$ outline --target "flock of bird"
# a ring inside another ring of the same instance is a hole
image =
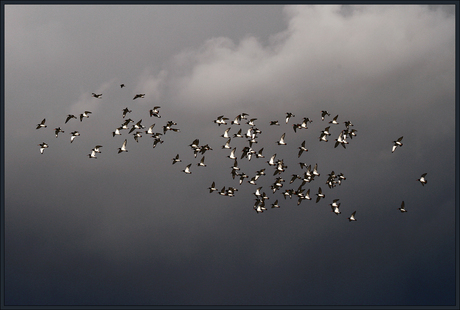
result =
[[[284,199],[297,197],[297,206],[305,200],[312,200],[310,193],[310,188],[306,189],[306,184],[313,182],[319,175],[317,162],[313,165],[299,162],[299,172],[291,175],[288,188],[282,190],[286,180],[282,177],[287,167],[283,159],[276,159],[277,153],[271,155],[269,160],[265,162],[267,166],[263,167],[250,176],[242,171],[238,164],[238,159],[245,159],[249,161],[253,159],[266,158],[263,154],[263,147],[257,151],[252,147],[258,143],[257,139],[263,132],[256,126],[257,118],[249,118],[249,114],[241,113],[234,118],[220,136],[226,141],[221,148],[231,150],[227,158],[234,161],[229,174],[233,179],[237,178],[239,185],[246,183],[257,186],[257,181],[268,174],[267,168],[272,166],[274,179],[270,187],[271,196],[277,192],[281,193]],[[167,121],[163,128],[163,133],[154,132],[155,122],[146,131],[141,119],[137,122],[125,117],[133,111],[125,107],[122,112],[123,123],[112,132],[113,137],[120,135],[125,131],[132,135],[137,143],[144,133],[153,138],[153,148],[163,143],[162,137],[167,131],[180,132],[179,128],[172,127],[178,124],[172,121]],[[357,130],[351,127],[355,126],[349,121],[339,123],[337,114],[320,133],[318,138],[319,142],[328,142],[328,138],[331,134],[330,129],[341,124],[346,126],[340,130],[334,144],[334,149],[340,144],[344,149],[351,139],[357,135]],[[207,167],[204,156],[205,152],[214,150],[207,144],[201,145],[199,139],[196,139],[189,145],[195,158],[201,153],[201,158],[196,165],[200,167]],[[266,200],[271,199],[259,185],[254,192],[255,200],[253,208],[257,213],[262,213],[267,210]],[[231,186],[223,186],[219,191],[214,180],[209,188],[209,193],[215,192],[222,196],[234,197],[239,188]],[[330,172],[325,183],[330,189],[342,184],[346,177],[341,173]],[[291,125],[295,135],[301,130],[308,130],[308,125],[314,121],[307,117],[303,117],[302,121]],[[331,212],[337,215],[341,214],[339,199],[333,199],[330,204]],[[248,144],[240,149],[241,156],[237,156],[237,147],[231,145],[236,139],[246,140]],[[219,126],[228,125],[229,118],[221,115],[212,121]],[[102,145],[96,145],[87,156],[91,159],[97,159],[97,154],[101,152]],[[156,106],[148,112],[151,117],[161,118],[160,111],[161,106]],[[275,143],[281,147],[288,146],[285,131]],[[305,139],[298,147],[298,158],[308,151]],[[320,185],[315,194],[317,203],[326,197]],[[392,153],[399,147],[403,147],[402,136],[393,142]],[[128,152],[127,145],[128,139],[125,139],[118,149],[118,153]],[[92,113],[91,111],[83,111],[79,116],[80,123],[85,118],[89,118]],[[192,174],[192,163],[188,163],[182,171],[186,174]],[[72,131],[70,139],[71,144],[81,134],[77,131]],[[284,118],[285,124],[295,117],[293,113],[287,112]],[[325,121],[331,114],[327,111],[321,111],[321,122]],[[46,117],[37,125],[36,129],[47,128]],[[427,183],[426,177],[427,173],[423,173],[418,180],[423,186]],[[58,127],[53,130],[56,138],[65,131]],[[78,119],[76,115],[70,114],[65,119],[65,124],[74,119]],[[49,145],[44,142],[39,145],[41,155]],[[179,154],[172,158],[173,165],[182,161]],[[271,120],[268,126],[282,126],[278,120]],[[270,208],[280,208],[279,199],[275,199]],[[356,210],[347,218],[350,222],[356,220]],[[93,98],[102,99],[102,94],[91,93]],[[146,94],[136,94],[133,99],[144,98]],[[398,210],[406,212],[404,200]],[[297,179],[300,184],[295,189],[293,184]],[[238,128],[237,132],[231,135],[232,128]],[[243,134],[242,124],[248,124]],[[126,87],[122,83],[121,88]]]

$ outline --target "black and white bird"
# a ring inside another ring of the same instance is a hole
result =
[[[271,208],[280,208],[280,205],[278,204],[278,200],[275,200],[274,204],[273,202]]]
[[[287,145],[287,144],[284,139],[285,137],[285,133],[283,133],[279,140],[278,142],[277,140],[277,144],[280,145]]]
[[[143,119],[139,120],[136,124],[135,123],[132,127],[129,132],[130,133],[136,129],[144,129],[145,127],[145,126],[141,124],[142,120]]]
[[[140,131],[136,131],[133,135],[136,142],[138,143],[138,140],[141,136],[142,138],[142,132]]]
[[[197,166],[207,167],[205,166],[208,166],[204,163],[205,157],[204,155],[198,164],[197,162]]]
[[[101,153],[100,148],[103,146],[101,145],[96,145],[93,150],[97,153]]]
[[[145,96],[145,94],[136,94],[133,99],[134,100],[138,98],[144,98]]]
[[[402,205],[398,208],[403,214],[403,212],[407,212],[406,208],[405,210],[405,204],[403,200],[401,204]]]
[[[428,183],[427,182],[427,181],[425,177],[426,177],[427,173],[423,173],[419,179],[416,180],[419,181],[422,185],[423,186]]]
[[[394,145],[392,147],[392,154],[398,146],[400,147],[404,145],[401,142],[403,138],[403,136],[402,136],[395,141],[393,141]]]
[[[229,134],[227,133],[229,132],[231,128],[229,126],[229,128],[224,131],[224,132],[221,136],[221,137],[226,138],[230,138]]]
[[[218,124],[218,126],[223,125],[227,125],[227,123],[225,121],[229,119],[226,117],[223,116],[225,115],[220,115],[222,116],[218,116],[216,120],[213,120],[214,123]]]
[[[293,113],[287,112],[286,111],[286,115],[285,120],[286,124],[288,123],[290,118],[292,117],[296,117],[295,116]]]
[[[353,221],[357,221],[355,217],[356,211],[354,211],[348,219],[350,222]]]
[[[118,127],[120,128],[116,128],[114,132],[112,132],[114,138],[115,135],[122,135],[120,131],[122,130],[122,127]]]
[[[323,122],[324,120],[326,115],[329,116],[330,116],[329,112],[325,110],[324,110],[322,111],[321,112],[321,116]]]
[[[346,144],[350,143],[348,142],[347,142],[343,131],[340,132],[342,133],[340,133],[338,138],[334,140],[336,141],[334,147],[335,148],[340,144],[345,148],[346,148]]]
[[[304,140],[299,148],[298,159],[301,156],[303,152],[307,152],[308,150],[305,146],[305,140]]]
[[[331,124],[339,124],[337,121],[338,115],[336,115],[331,122],[330,120],[329,123]]]
[[[275,161],[276,153],[275,154],[271,156],[270,160],[266,162],[271,166],[273,166],[277,165]]]
[[[96,98],[101,99],[102,94],[100,94],[92,93],[92,97]]]
[[[191,174],[192,172],[191,173],[190,168],[191,164],[189,164],[185,167],[184,171],[183,169],[182,171],[187,174]]]
[[[208,188],[210,191],[211,194],[213,191],[218,191],[218,190],[215,186],[215,182],[213,181],[211,186]]]
[[[270,126],[275,125],[280,126],[279,121],[277,120],[273,120],[275,121],[270,121]]]
[[[177,154],[172,160],[172,164],[174,164],[178,162],[179,162],[183,161],[179,158],[179,154]]]
[[[80,114],[80,120],[81,122],[84,117],[86,118],[89,118],[89,114],[93,113],[90,111],[84,111],[84,113]]]
[[[67,115],[67,117],[65,123],[67,123],[70,119],[75,118],[76,119],[78,118],[74,115],[71,114]]]
[[[44,142],[40,144],[39,143],[40,149],[40,153],[42,154],[44,153],[44,149],[49,147],[50,146],[46,143]]]
[[[124,152],[128,152],[127,148],[126,150],[127,139],[125,139],[121,147],[119,148],[118,149],[118,153]]]
[[[321,187],[319,187],[318,192],[316,195],[317,195],[316,203],[318,203],[319,202],[321,198],[325,198],[325,194],[322,193],[322,191]]]
[[[153,109],[149,110],[150,116],[150,117],[154,116],[158,118],[161,118],[161,115],[159,115],[159,111],[158,109],[162,107],[158,106],[155,106]]]
[[[91,158],[97,159],[96,155],[96,151],[93,149],[92,149],[90,154],[88,154],[88,156],[91,160]]]
[[[127,113],[131,113],[132,111],[133,110],[129,110],[127,107],[123,109],[123,117],[124,119]]]
[[[74,131],[70,133],[71,135],[71,143],[75,140],[76,136],[80,136],[80,133],[78,131]]]
[[[153,129],[155,127],[155,123],[151,125],[148,129],[148,130],[145,131],[146,134],[150,134],[152,135],[154,134]]]
[[[56,139],[58,136],[59,132],[65,133],[64,132],[60,127],[56,127],[58,128],[55,128],[55,133]]]
[[[45,118],[40,122],[42,123],[37,124],[37,125],[36,129],[45,128],[48,126],[46,125],[45,124],[46,120]]]

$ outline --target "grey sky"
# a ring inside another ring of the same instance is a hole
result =
[[[455,305],[455,65],[454,6],[388,5],[357,6],[97,5],[5,5],[5,305]],[[219,136],[229,127],[231,137],[241,128],[244,134],[250,125],[221,125],[212,122],[219,115],[233,118],[245,111],[262,132],[252,148],[263,149],[264,159],[239,159],[247,139],[232,138],[230,146],[237,148],[238,166],[251,177],[263,167],[267,173],[254,185],[231,178],[230,150],[220,148],[228,140]],[[168,120],[176,122],[179,133],[168,131],[162,138],[165,142],[152,149],[153,139],[144,133],[138,144],[126,130],[112,138],[112,132],[123,123],[122,108],[133,110],[126,116],[160,132]],[[283,199],[284,189],[297,189],[301,180],[288,184],[292,174],[304,174],[298,163],[317,164],[321,175],[305,185],[313,199],[297,205],[297,197]],[[287,181],[275,194],[269,188],[276,178],[266,161],[275,153],[288,167],[280,176]],[[345,148],[333,145],[346,121],[351,121],[358,133]],[[197,167],[201,154],[195,158],[189,144],[197,138],[214,149],[205,153],[207,167]],[[263,213],[253,211],[255,189],[261,186],[270,198]],[[213,180],[218,188],[233,186],[239,189],[233,198],[208,192]],[[331,190],[325,183],[330,171],[343,172],[347,179]],[[319,134],[337,114],[340,125],[332,125],[328,142],[318,142]],[[64,121],[68,114],[78,115],[86,110],[93,112],[88,119]],[[313,120],[308,129],[292,130],[292,124],[300,123],[305,116]],[[339,197],[342,215],[332,214],[329,204]],[[86,156],[97,143],[103,146],[95,161]],[[404,145],[391,154],[392,142],[402,136]],[[149,117],[149,110],[159,105],[161,118]],[[298,148],[305,139],[308,152],[297,158]],[[319,186],[327,196],[318,203],[314,202]],[[426,171],[428,184],[423,187],[417,180]],[[76,129],[82,134],[70,144],[70,133]],[[125,138],[129,152],[116,153]],[[46,141],[50,147],[40,154],[38,144]],[[287,125],[284,120],[287,111],[296,114]],[[275,143],[286,132],[286,147]],[[48,127],[36,130],[35,126],[44,118]],[[60,126],[65,132],[55,138],[53,128]],[[321,122],[321,110],[328,110],[331,115]],[[174,155],[179,154],[183,162],[171,165]],[[404,199],[408,213],[397,210]],[[356,223],[346,220],[356,209]],[[192,175],[181,172],[190,162]],[[271,120],[280,120],[280,126],[268,126]],[[145,93],[145,98],[133,100],[136,93]],[[101,99],[92,98],[92,92],[104,94]],[[269,208],[277,198],[281,208]]]

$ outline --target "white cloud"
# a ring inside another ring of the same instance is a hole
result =
[[[263,46],[255,36],[244,37],[238,44],[225,37],[213,38],[205,42],[200,49],[185,51],[174,58],[175,70],[174,88],[180,101],[207,106],[237,103],[243,101],[272,103],[286,101],[321,101],[335,93],[335,98],[356,97],[357,91],[367,95],[369,87],[378,88],[385,79],[404,79],[406,74],[416,71],[422,74],[432,70],[429,64],[435,61],[437,67],[448,73],[454,59],[454,18],[447,18],[441,10],[430,10],[424,6],[354,6],[344,14],[340,6],[328,5],[286,6],[284,12],[289,18],[288,29],[273,36],[268,46]]]

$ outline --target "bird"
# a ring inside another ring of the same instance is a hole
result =
[[[76,136],[80,136],[80,133],[78,131],[74,131],[70,133],[71,135],[71,143],[73,142],[76,137]]]
[[[235,154],[236,150],[236,146],[235,148],[233,148],[229,155],[227,157],[231,159],[235,159],[237,158]]]
[[[145,94],[136,94],[133,99],[134,100],[138,98],[144,98],[145,96]]]
[[[241,120],[241,114],[240,114],[236,116],[235,119],[230,123],[233,125],[240,125],[240,123],[239,123]]]
[[[91,160],[91,158],[97,159],[96,155],[96,151],[93,149],[92,149],[90,154],[88,154],[88,156]]]
[[[270,121],[270,125],[272,126],[273,125],[281,126],[280,125],[278,121],[279,120],[273,120],[275,121]]]
[[[266,162],[271,166],[275,166],[276,165],[275,161],[276,153],[275,154],[271,156],[270,160]]]
[[[159,111],[158,109],[162,107],[158,106],[155,106],[153,109],[149,110],[150,116],[150,117],[154,116],[158,118],[161,118],[161,115],[159,115]]]
[[[348,219],[350,222],[353,221],[357,221],[355,217],[356,211],[354,211]]]
[[[425,177],[427,174],[428,173],[423,173],[419,179],[416,180],[419,181],[422,185],[423,187],[427,182],[427,181]]]
[[[95,151],[93,152],[100,153],[101,153],[100,148],[103,146],[101,145],[96,145],[93,150]]]
[[[319,202],[321,198],[325,198],[325,196],[322,192],[321,186],[320,188],[319,186],[318,193],[316,194],[317,196],[316,203],[318,203]]]
[[[89,114],[93,113],[89,111],[84,111],[84,113],[80,114],[80,121],[82,121],[83,117],[88,118],[89,118]]]
[[[393,141],[394,144],[392,148],[392,154],[399,145],[400,147],[404,145],[401,142],[401,141],[403,138],[403,136],[402,136],[395,141]]]
[[[100,99],[101,99],[102,94],[100,94],[92,93],[92,97],[94,97]]]
[[[60,132],[64,133],[63,129],[62,131],[60,127],[56,127],[58,128],[55,128],[55,135],[57,139],[59,133]]]
[[[122,88],[125,87],[125,84],[120,84],[121,89]]]
[[[229,149],[232,147],[230,145],[231,139],[230,137],[225,144],[225,145],[222,146],[223,149]]]
[[[133,110],[129,110],[127,107],[123,109],[123,117],[124,119],[127,113],[131,113],[132,111]]]
[[[197,162],[197,166],[207,167],[206,166],[205,162],[204,164],[205,157],[204,155],[198,164]]]
[[[174,164],[178,162],[181,162],[181,158],[180,160],[179,155],[178,153],[172,160],[172,164]]]
[[[117,127],[113,133],[112,131],[113,137],[116,135],[121,135],[120,129],[121,131],[122,129],[120,126],[118,129]]]
[[[242,131],[241,127],[237,133],[232,136],[235,138],[239,137],[237,138],[243,138],[244,137],[241,133]]]
[[[345,149],[346,147],[345,145],[349,143],[345,139],[344,133],[342,130],[341,133],[340,133],[338,138],[334,140],[336,141],[334,147],[335,149],[340,143]]]
[[[183,171],[182,169],[183,172],[187,174],[191,174],[192,172],[190,170],[191,163],[187,165]]]
[[[67,117],[65,123],[67,123],[70,119],[75,118],[76,119],[78,118],[74,115],[71,114],[67,115]]]
[[[130,133],[136,129],[141,129],[145,128],[145,126],[141,124],[142,120],[143,119],[139,120],[136,124],[135,123],[132,127],[129,132]]]
[[[127,139],[125,139],[121,147],[119,148],[118,149],[118,153],[124,152],[128,152],[127,148],[126,150]]]
[[[326,115],[329,116],[330,116],[329,112],[324,110],[322,111],[321,112],[322,121],[324,121]]]
[[[308,150],[305,146],[305,140],[304,140],[299,148],[298,159],[304,151],[307,152]]]
[[[255,123],[254,123],[257,119],[258,118],[254,118],[250,119],[248,122],[247,120],[247,124],[251,126],[255,126]]]
[[[223,125],[227,125],[227,123],[225,121],[229,119],[223,116],[225,115],[220,115],[222,116],[218,116],[216,120],[213,120],[214,123],[218,124],[218,126]]]
[[[280,208],[279,203],[278,205],[278,200],[274,200],[276,201],[273,203],[272,202],[272,207],[270,208]]]
[[[327,134],[322,131],[320,136],[319,138],[320,143],[321,141],[328,142],[327,138]]]
[[[229,126],[229,128],[225,130],[223,134],[222,133],[221,137],[226,138],[230,138],[229,134],[228,136],[228,132],[229,132],[231,128]]]
[[[43,127],[45,128],[48,126],[46,125],[45,124],[46,120],[45,118],[40,122],[42,123],[37,124],[36,130],[37,129],[39,129]]]
[[[331,124],[339,124],[337,121],[338,115],[336,115],[331,122],[330,120],[329,123]]]
[[[317,171],[317,163],[316,163],[313,169],[312,175],[313,174],[315,176],[320,176],[320,175]]]
[[[302,128],[301,124],[300,124],[296,123],[298,124],[293,124],[292,126],[295,133],[297,130],[297,129],[301,129]]]
[[[286,125],[291,117],[295,117],[296,116],[292,113],[288,112],[286,112],[286,117],[285,119]]]
[[[46,143],[44,142],[40,144],[39,143],[40,149],[40,153],[42,154],[44,153],[44,149],[49,147],[50,146]]]
[[[146,134],[152,134],[152,135],[154,134],[153,129],[155,127],[155,123],[151,125],[148,129],[148,130],[145,131]]]
[[[211,186],[208,188],[210,191],[211,194],[213,191],[218,191],[218,190],[215,186],[215,182],[213,181]]]
[[[407,212],[406,208],[405,210],[405,204],[403,200],[401,204],[402,205],[398,208],[403,214],[403,212]]]
[[[138,142],[138,138],[141,137],[142,137],[141,132],[142,131],[137,131],[133,134],[135,141],[136,139],[137,144]]]
[[[331,207],[335,208],[333,207],[337,207],[341,204],[340,203],[336,203],[340,200],[338,199],[334,199],[332,203],[331,204],[330,203]]]
[[[287,145],[287,144],[284,139],[285,138],[285,134],[284,132],[282,136],[281,136],[279,141],[277,141],[277,144],[280,145]]]
[[[339,202],[339,204],[335,206],[331,206],[332,210],[331,212],[334,212],[336,215],[341,214],[340,209],[339,211],[340,204]]]
[[[159,138],[155,137],[154,141],[153,142],[153,148],[155,148],[159,142],[161,145],[164,141]]]

